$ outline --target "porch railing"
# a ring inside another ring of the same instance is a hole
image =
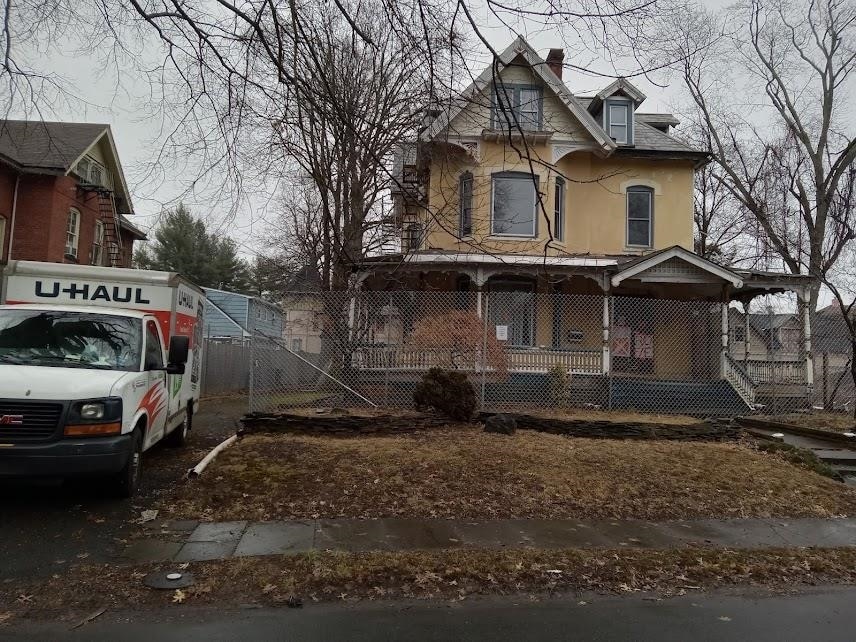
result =
[[[358,348],[354,353],[353,365],[357,368],[367,370],[425,371],[432,367],[438,367],[469,371],[480,371],[481,365],[480,351],[461,351],[412,348],[405,346],[369,346]],[[593,375],[602,374],[602,350],[563,350],[515,348],[505,349],[508,372],[546,373],[557,365],[571,373]],[[489,371],[493,370],[493,366],[487,365],[484,370]]]
[[[738,394],[750,407],[754,406],[755,400],[756,386],[749,374],[731,355],[724,353],[724,370],[725,378]]]
[[[558,366],[572,373],[583,374],[602,374],[602,350],[561,350],[539,349],[510,349],[505,352],[508,360],[508,369],[513,372],[525,372],[542,373]]]
[[[767,384],[771,383],[784,384],[806,384],[806,364],[804,360],[785,361],[777,360],[750,360],[745,363],[745,369],[752,381],[757,384]]]

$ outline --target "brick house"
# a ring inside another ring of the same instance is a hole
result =
[[[125,217],[134,213],[131,200],[110,127],[102,124],[0,120],[0,264],[13,260],[28,260],[130,267],[134,242],[147,237]]]

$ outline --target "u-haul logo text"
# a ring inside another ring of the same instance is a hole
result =
[[[59,298],[61,294],[67,295],[67,299],[86,301],[102,301],[122,303],[150,304],[150,300],[143,294],[143,288],[100,284],[90,284],[86,283],[80,284],[72,282],[65,286],[57,281],[48,281],[36,280],[34,291],[35,297],[47,299]]]

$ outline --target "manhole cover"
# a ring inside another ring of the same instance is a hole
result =
[[[193,585],[194,581],[192,574],[187,572],[169,571],[157,571],[144,576],[143,583],[150,588],[166,590],[184,588]]]

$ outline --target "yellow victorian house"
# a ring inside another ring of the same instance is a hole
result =
[[[644,112],[645,95],[626,79],[618,79],[592,97],[576,96],[562,80],[563,51],[553,48],[544,61],[522,37],[516,40],[461,94],[433,112],[418,140],[403,143],[396,161],[396,221],[402,231],[400,251],[366,258],[354,267],[363,292],[391,294],[382,307],[386,334],[397,340],[364,344],[357,366],[405,379],[408,373],[431,365],[430,350],[408,339],[410,330],[423,337],[420,316],[443,316],[445,308],[466,309],[476,316],[502,348],[509,375],[501,382],[487,378],[487,397],[521,401],[544,390],[544,376],[559,367],[573,379],[576,400],[611,407],[675,409],[705,413],[742,411],[756,403],[755,384],[729,348],[729,303],[746,302],[763,293],[790,291],[807,297],[808,278],[731,268],[713,263],[693,253],[693,190],[695,169],[708,161],[708,154],[677,139],[670,130],[678,123],[672,115]],[[804,400],[811,385],[811,334],[806,327],[801,339],[803,380],[787,394]],[[479,363],[464,362],[455,366],[479,371]]]

